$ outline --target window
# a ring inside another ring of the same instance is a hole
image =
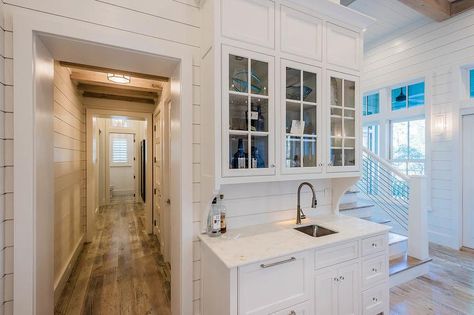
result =
[[[391,89],[391,105],[392,111],[403,109],[411,108],[419,106],[423,106],[425,102],[425,85],[424,81],[412,84]]]
[[[474,69],[470,69],[469,72],[469,92],[470,98],[474,98]]]
[[[126,134],[110,133],[110,166],[130,166],[132,163],[132,149],[131,151],[133,140],[133,134]]]
[[[395,122],[391,122],[391,132],[390,157],[392,164],[402,172],[408,175],[420,175],[424,174],[425,160],[425,119],[418,119],[416,120],[412,120]]]
[[[373,125],[368,125],[363,127],[363,145],[372,152],[377,155],[379,154],[379,127],[378,123]]]
[[[127,128],[129,127],[129,123],[127,119],[125,117],[124,119],[120,118],[112,118],[111,120],[111,124],[113,128]]]
[[[363,101],[363,115],[366,116],[377,114],[380,112],[380,98],[379,93],[375,93],[368,95],[364,96]]]

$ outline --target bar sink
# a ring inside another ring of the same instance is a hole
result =
[[[305,226],[294,228],[294,229],[298,231],[313,237],[320,237],[329,235],[337,233],[336,231],[329,230],[329,229],[316,225],[307,225],[309,226]]]

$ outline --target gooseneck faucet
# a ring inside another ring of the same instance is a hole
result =
[[[314,187],[311,183],[307,182],[304,182],[299,185],[297,195],[297,213],[296,224],[299,225],[301,224],[301,220],[306,218],[306,217],[301,208],[300,200],[301,196],[301,191],[302,187],[306,185],[309,186],[312,192],[312,200],[311,207],[314,208],[317,206],[317,201],[315,192]]]

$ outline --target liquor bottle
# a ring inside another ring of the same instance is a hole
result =
[[[235,169],[239,169],[246,168],[247,166],[247,161],[248,155],[244,152],[243,139],[241,138],[239,139],[238,140],[238,146],[237,151],[234,155],[232,161],[232,168]]]
[[[208,215],[207,226],[207,235],[211,237],[216,237],[221,235],[221,217],[220,210],[217,204],[217,198],[214,198],[212,202],[210,210]]]
[[[265,163],[257,147],[256,146],[252,146],[251,163],[252,168],[265,168]]]
[[[220,211],[221,217],[220,215],[221,221],[221,234],[227,233],[226,232],[227,227],[226,224],[226,214],[227,210],[224,204],[223,203],[224,195],[222,194],[220,194],[219,204],[218,204]]]

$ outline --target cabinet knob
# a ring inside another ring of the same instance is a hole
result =
[[[270,166],[271,168],[275,168],[277,166],[275,164],[271,164]]]
[[[289,315],[296,315],[296,313],[293,309],[292,311],[290,311]]]
[[[336,276],[334,279],[335,282],[339,282],[339,280]]]
[[[343,276],[340,276],[339,278],[342,282],[345,278]]]
[[[376,248],[377,246],[377,244],[376,243],[372,243],[372,247]]]
[[[374,301],[372,302],[377,302],[379,300],[375,297],[374,296],[372,300]]]
[[[375,268],[373,268],[372,271],[376,273],[378,270]]]

